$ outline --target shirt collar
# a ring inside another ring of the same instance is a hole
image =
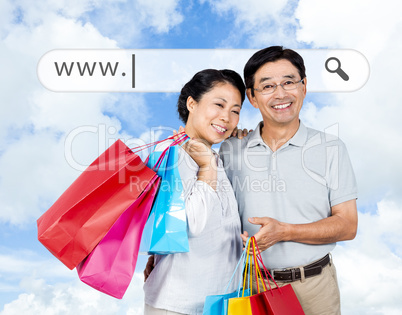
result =
[[[288,144],[298,146],[303,146],[305,143],[307,139],[307,129],[304,124],[300,121],[299,129],[298,129],[296,133],[288,142]],[[261,144],[267,147],[261,136],[261,128],[263,125],[263,121],[262,121],[256,126],[255,131],[251,133],[247,146],[249,148],[257,146]]]
[[[260,145],[267,146],[264,142],[261,136],[261,128],[263,125],[263,121],[261,121],[256,127],[254,131],[250,134],[249,140],[247,144],[247,147],[250,148]]]
[[[294,136],[289,140],[289,144],[297,146],[302,146],[306,143],[307,139],[307,129],[305,125],[300,121],[300,123],[299,128]]]

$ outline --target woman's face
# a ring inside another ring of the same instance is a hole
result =
[[[186,127],[187,134],[192,138],[196,138],[206,140],[210,146],[211,145],[222,141],[229,137],[231,133],[238,123],[241,106],[241,95],[238,89],[229,83],[218,83],[208,92],[203,95],[199,102],[197,102],[191,97],[188,98],[187,103],[187,107],[189,111],[189,115]]]

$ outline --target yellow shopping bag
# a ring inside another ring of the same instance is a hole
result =
[[[250,296],[252,295],[252,265],[250,255],[250,242],[248,242],[247,253],[247,257],[245,266],[243,288],[244,289],[241,297],[230,298],[228,301],[228,315],[252,315],[250,300],[249,296],[245,296],[246,278],[250,290]],[[248,280],[247,278],[248,274]]]

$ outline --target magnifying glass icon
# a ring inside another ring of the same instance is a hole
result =
[[[337,73],[344,81],[348,81],[349,80],[349,76],[341,69],[341,63],[339,59],[335,57],[331,57],[326,60],[325,65],[326,70],[331,73]],[[332,61],[336,61],[334,62],[338,64],[337,65],[335,68],[329,67],[329,63]]]

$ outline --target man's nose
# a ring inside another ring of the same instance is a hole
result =
[[[276,97],[281,98],[286,95],[287,95],[287,91],[284,89],[282,85],[277,85],[277,86],[274,92],[275,96]]]

